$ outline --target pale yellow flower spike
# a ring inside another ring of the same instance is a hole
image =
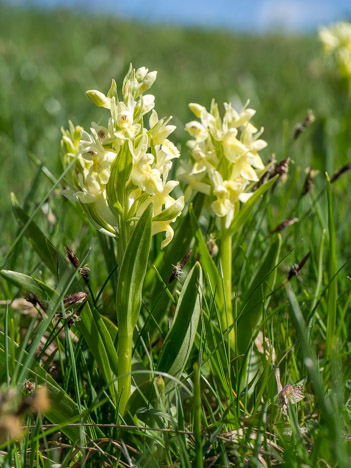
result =
[[[339,22],[328,27],[321,27],[319,31],[319,37],[322,43],[324,51],[333,61],[341,76],[347,79],[351,83],[351,23],[345,22]]]
[[[217,104],[213,101],[211,107],[211,113],[199,104],[192,103],[188,106],[200,121],[190,121],[184,129],[194,138],[188,142],[191,153],[191,166],[183,162],[180,177],[189,186],[186,193],[189,197],[189,189],[209,195],[211,208],[214,215],[220,218],[226,217],[225,224],[229,225],[233,218],[239,201],[244,202],[252,195],[245,192],[249,184],[258,181],[259,177],[258,171],[262,171],[265,167],[258,152],[267,146],[266,142],[259,138],[264,130],[258,131],[250,122],[256,111],[245,106],[240,112],[233,108],[231,104],[224,103],[225,112],[222,120],[220,117]]]
[[[69,131],[62,130],[63,135],[61,143],[63,162],[66,167],[77,155],[75,167],[70,179],[70,188],[63,192],[66,197],[80,202],[94,225],[100,230],[119,239],[126,225],[133,226],[149,204],[153,201],[153,233],[164,232],[165,236],[162,247],[168,244],[173,236],[173,230],[170,225],[180,214],[184,206],[184,198],[173,199],[169,194],[179,183],[175,181],[166,181],[172,166],[172,160],[179,157],[179,151],[168,138],[176,127],[168,124],[170,118],[159,119],[154,107],[155,99],[152,94],[142,95],[152,86],[158,73],[149,71],[144,67],[135,70],[131,66],[124,80],[122,88],[122,100],[118,98],[117,86],[114,79],[107,95],[95,90],[87,90],[87,95],[97,106],[107,109],[110,115],[105,125],[100,125],[93,122],[89,132],[70,123]],[[127,178],[119,175],[118,160],[124,157],[125,171],[129,171]],[[116,200],[115,188],[112,192],[108,189],[111,176],[121,198]],[[151,111],[148,130],[142,117]],[[124,228],[120,225],[122,217]]]

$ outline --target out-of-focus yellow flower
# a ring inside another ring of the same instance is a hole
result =
[[[121,234],[121,225],[131,227],[141,215],[149,203],[153,202],[153,233],[164,232],[165,236],[162,246],[168,245],[173,236],[173,230],[170,225],[182,211],[184,204],[184,198],[173,199],[169,194],[179,182],[167,180],[173,159],[179,157],[179,151],[167,137],[177,128],[168,124],[170,118],[159,119],[154,107],[155,99],[151,94],[143,95],[152,85],[156,78],[156,72],[150,72],[144,67],[137,70],[130,67],[122,85],[122,101],[118,98],[117,87],[114,79],[107,95],[95,90],[86,91],[88,96],[96,105],[110,110],[110,116],[104,126],[93,122],[89,132],[70,123],[68,131],[64,130],[61,144],[64,165],[68,164],[76,157],[75,167],[70,176],[70,188],[63,192],[67,197],[80,202],[95,226],[100,230],[118,238]],[[145,124],[144,115],[151,111],[148,129]]]
[[[328,56],[330,56],[342,77],[351,80],[351,23],[345,22],[339,22],[328,27],[322,26],[319,31],[319,37],[322,43],[324,51]]]
[[[192,121],[187,124],[186,129],[193,138],[188,143],[191,153],[191,163],[182,163],[180,178],[189,185],[185,194],[188,198],[191,191],[198,191],[208,196],[213,213],[220,218],[225,217],[225,225],[229,226],[241,202],[245,202],[250,197],[251,193],[245,193],[251,183],[258,181],[258,171],[264,170],[265,167],[258,152],[267,146],[266,142],[259,138],[264,130],[258,131],[250,121],[256,111],[246,106],[239,112],[228,103],[224,104],[225,112],[223,118],[221,118],[216,102],[212,101],[210,113],[204,107],[198,104],[192,103],[188,106],[201,121]]]

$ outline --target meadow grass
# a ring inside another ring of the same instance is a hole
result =
[[[52,13],[19,10],[0,6],[0,139],[1,147],[0,222],[0,301],[0,381],[3,385],[0,415],[16,413],[22,393],[33,407],[28,381],[48,386],[52,405],[46,417],[29,413],[22,420],[27,429],[17,441],[1,444],[1,466],[118,466],[335,466],[350,467],[350,278],[351,239],[348,221],[350,172],[333,178],[335,172],[350,161],[351,110],[348,92],[323,62],[316,36],[288,37],[277,35],[256,36],[131,23],[112,18],[95,18],[63,10]],[[143,291],[142,305],[133,340],[133,386],[140,388],[132,394],[122,425],[119,412],[116,310],[115,303],[119,267],[112,241],[97,233],[77,206],[61,196],[62,170],[59,154],[60,126],[67,127],[68,119],[87,128],[100,115],[85,95],[86,89],[108,90],[112,77],[119,83],[131,63],[158,71],[158,80],[153,88],[160,116],[172,114],[177,130],[172,138],[187,159],[185,123],[193,118],[187,106],[190,101],[209,106],[211,99],[246,103],[258,110],[253,121],[264,125],[268,148],[262,152],[266,163],[273,152],[278,161],[291,157],[289,172],[278,179],[244,218],[233,235],[232,256],[233,309],[239,342],[232,350],[228,332],[221,329],[219,293],[223,289],[220,256],[210,256],[205,245],[213,226],[201,212],[201,196],[193,201],[193,210],[175,222],[175,240],[160,255],[160,237],[152,238]],[[199,327],[191,331],[190,288],[199,282],[198,254],[202,271],[202,308],[198,310]],[[89,283],[65,259],[65,244],[91,269]],[[167,282],[173,267],[191,244],[194,249],[183,274],[169,286]],[[286,392],[303,388],[304,399],[294,404],[294,395],[286,406],[278,394],[282,384]],[[191,349],[173,348],[172,330],[190,337]],[[316,120],[295,140],[295,126],[303,121],[310,108]],[[67,308],[66,297],[79,292],[88,293],[88,302]],[[318,170],[311,190],[306,190],[306,168]],[[178,369],[169,377],[167,356],[176,354]],[[24,293],[34,293],[42,301],[31,306],[22,301]],[[295,218],[299,220],[275,232],[285,220]],[[6,392],[10,386],[20,393],[15,397]],[[73,321],[72,310],[81,320]]]

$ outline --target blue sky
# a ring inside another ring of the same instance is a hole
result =
[[[321,24],[327,24],[340,19],[351,18],[351,0],[175,0],[38,0],[10,0],[10,3],[26,5],[30,4],[43,5],[51,7],[60,6],[64,7],[71,6],[79,7],[84,10],[116,13],[120,16],[155,22],[165,22],[173,24],[197,25],[215,27],[221,27],[251,31],[266,31],[277,29],[295,32],[313,30]]]

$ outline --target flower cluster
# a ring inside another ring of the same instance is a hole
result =
[[[165,232],[166,236],[162,243],[162,247],[168,244],[173,236],[173,230],[170,225],[182,211],[184,204],[184,198],[173,199],[170,194],[177,185],[177,181],[167,181],[173,158],[179,158],[179,151],[167,137],[176,129],[174,125],[168,125],[170,118],[159,118],[154,108],[155,98],[150,94],[144,94],[154,83],[157,72],[150,72],[145,68],[133,69],[131,66],[124,80],[122,88],[122,100],[118,97],[117,86],[114,80],[107,95],[95,90],[86,91],[88,96],[97,106],[108,109],[110,115],[105,126],[93,122],[89,132],[70,123],[69,131],[63,130],[62,146],[63,160],[65,167],[74,160],[74,169],[71,173],[70,188],[64,192],[69,199],[80,201],[91,220],[98,229],[119,238],[134,225],[149,204],[153,202],[153,216],[152,233]],[[144,122],[146,114],[150,113],[147,129]]]
[[[351,81],[351,23],[345,22],[339,22],[329,27],[321,27],[319,31],[319,37],[323,45],[324,50],[326,54],[331,56],[341,75]]]
[[[183,165],[180,176],[189,186],[186,193],[187,196],[193,190],[203,193],[208,196],[214,213],[217,217],[226,217],[225,222],[227,228],[232,221],[235,213],[239,208],[239,201],[244,202],[252,195],[245,192],[251,182],[258,181],[257,170],[261,170],[265,167],[258,152],[267,146],[266,142],[259,138],[264,129],[258,131],[250,121],[256,111],[246,106],[239,112],[234,109],[231,104],[224,103],[225,113],[222,120],[216,102],[212,101],[210,112],[204,107],[198,104],[189,104],[191,111],[202,121],[191,121],[186,125],[186,129],[193,139],[187,142],[191,152],[192,164]]]

